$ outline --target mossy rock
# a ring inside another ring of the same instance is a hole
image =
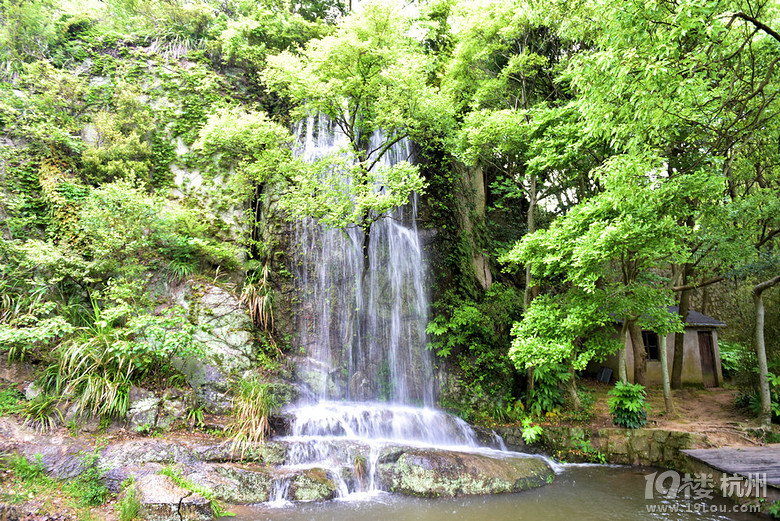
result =
[[[326,470],[319,468],[307,469],[293,478],[290,489],[291,498],[296,501],[321,501],[333,499],[336,495],[337,486],[329,476]]]
[[[421,497],[451,497],[465,495],[490,494],[516,492],[546,484],[554,478],[554,472],[542,459],[533,457],[505,456],[499,457],[473,453],[463,453],[440,450],[409,449],[400,451],[387,451],[383,456],[379,465],[379,476],[387,489],[394,492]]]

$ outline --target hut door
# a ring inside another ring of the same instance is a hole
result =
[[[701,362],[703,383],[705,387],[716,387],[718,384],[716,375],[713,345],[711,332],[707,331],[698,331],[698,339],[700,358]]]

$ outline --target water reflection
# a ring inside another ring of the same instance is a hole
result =
[[[517,494],[436,500],[410,498],[384,493],[368,497],[364,500],[301,504],[280,508],[263,506],[234,508],[236,521],[366,521],[580,521],[690,520],[707,521],[726,520],[745,521],[762,519],[758,516],[739,512],[740,506],[720,497],[704,502],[689,500],[665,501],[644,499],[646,475],[656,470],[636,467],[567,466],[551,485]],[[676,508],[677,512],[659,513],[658,508]]]

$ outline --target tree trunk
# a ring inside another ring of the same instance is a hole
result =
[[[646,352],[641,333],[641,329],[635,320],[628,321],[628,330],[630,334],[632,347],[634,358],[634,383],[637,384],[645,385],[646,381]]]
[[[532,176],[528,193],[529,203],[529,207],[527,215],[527,234],[531,234],[535,232],[535,211],[537,194],[536,185],[536,177]],[[525,269],[525,287],[523,303],[523,309],[527,310],[532,299],[532,282],[531,268],[530,264],[526,264]],[[530,400],[534,390],[534,380],[533,375],[534,371],[533,367],[528,367],[526,373],[526,394],[529,406]]]
[[[535,232],[535,210],[537,202],[537,192],[536,177],[531,175],[530,186],[528,192],[529,206],[527,216],[527,236]],[[530,264],[526,264],[525,273],[524,310],[529,307],[532,297],[532,287],[533,283]]]
[[[667,354],[667,334],[659,334],[659,355],[662,371],[663,393],[667,418],[671,417],[675,415],[675,411],[673,399],[671,391]]]
[[[675,389],[682,389],[682,370],[684,358],[684,339],[685,335],[684,331],[681,333],[676,333],[674,339],[673,365],[671,379],[671,387]],[[678,314],[683,325],[690,309],[690,303],[691,289],[681,290],[680,294]],[[688,269],[684,268],[682,283],[684,286],[687,282],[687,277]]]
[[[768,377],[768,367],[764,331],[765,312],[763,300],[763,292],[777,284],[780,283],[780,275],[771,279],[763,282],[757,285],[753,288],[753,297],[755,317],[754,344],[758,363],[759,375],[759,383],[761,402],[761,419],[763,427],[767,429],[771,429],[771,419],[772,415],[771,404],[771,398]]]
[[[578,395],[576,387],[576,372],[574,368],[574,360],[570,361],[569,374],[569,380],[567,386],[568,393],[572,403],[572,405],[576,411],[581,410],[582,406],[581,401]]]
[[[621,383],[627,383],[627,379],[626,360],[625,356],[627,339],[628,325],[628,320],[625,319],[621,328],[620,339],[621,345],[618,354],[618,376]]]

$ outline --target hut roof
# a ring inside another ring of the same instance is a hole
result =
[[[687,326],[720,327],[725,327],[726,323],[714,318],[694,310],[689,310],[688,314],[685,321]],[[670,313],[676,314],[680,311],[678,306],[669,306],[668,308]]]

